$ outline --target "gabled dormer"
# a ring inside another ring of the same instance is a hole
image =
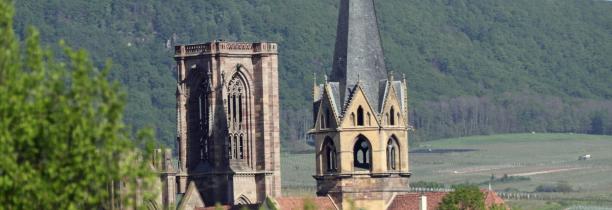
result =
[[[379,127],[379,122],[377,118],[376,113],[371,105],[370,101],[366,95],[364,90],[360,83],[359,83],[350,90],[349,96],[347,102],[342,111],[341,127],[344,128],[369,127]]]
[[[321,130],[336,129],[338,126],[338,122],[339,110],[337,109],[335,100],[334,100],[332,88],[330,84],[325,84],[321,86],[322,94],[319,101],[314,102],[316,103],[314,104],[319,106],[314,109],[316,109],[315,120],[315,125],[314,130]]]
[[[402,127],[406,125],[405,113],[404,106],[402,106],[403,102],[400,98],[403,98],[401,94],[401,90],[396,90],[397,86],[392,83],[401,83],[396,81],[388,82],[387,83],[385,94],[383,100],[383,104],[381,112],[381,123],[383,126],[394,127]]]

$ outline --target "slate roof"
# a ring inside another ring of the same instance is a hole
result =
[[[354,86],[360,80],[365,93],[369,99],[373,99],[371,103],[374,109],[379,110],[380,102],[377,100],[379,95],[378,84],[380,80],[386,79],[387,75],[381,41],[378,26],[375,8],[373,0],[341,0],[338,19],[337,32],[332,72],[330,76],[330,81],[339,82],[339,88],[340,104],[344,104],[349,95],[347,89]]]

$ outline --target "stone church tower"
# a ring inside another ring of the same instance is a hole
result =
[[[244,43],[215,41],[203,44],[175,46],[175,58],[177,65],[177,119],[178,167],[176,171],[177,193],[185,194],[188,189],[189,183],[193,183],[207,206],[213,205],[217,202],[224,204],[248,204],[261,202],[268,196],[281,196],[280,165],[278,70],[277,43]]]
[[[358,207],[369,209],[379,209],[389,205],[395,195],[408,192],[409,188],[408,135],[408,100],[406,79],[395,80],[392,74],[387,74],[373,0],[341,0],[333,65],[331,75],[323,84],[314,86],[313,90],[314,104],[313,109],[314,127],[310,132],[316,140],[316,166],[317,195],[322,196],[329,195],[344,209],[348,208],[349,202],[353,202]]]

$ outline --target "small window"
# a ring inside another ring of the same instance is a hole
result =
[[[364,124],[364,115],[363,111],[364,112],[362,107],[360,105],[357,110],[357,125],[359,126],[363,126]]]
[[[367,120],[368,126],[371,126],[371,115],[368,111],[367,116]]]
[[[325,112],[325,118],[324,120],[325,124],[325,128],[329,128],[330,126],[330,113],[329,109],[326,109]]]
[[[355,114],[353,113],[351,113],[351,120],[352,126],[355,126],[356,124]]]

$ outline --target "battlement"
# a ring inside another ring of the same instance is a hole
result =
[[[214,42],[210,42],[201,44],[181,45],[175,46],[175,57],[193,56],[203,54],[227,53],[236,54],[247,54],[270,53],[277,53],[277,43],[263,42],[259,43],[237,42],[213,41]]]

